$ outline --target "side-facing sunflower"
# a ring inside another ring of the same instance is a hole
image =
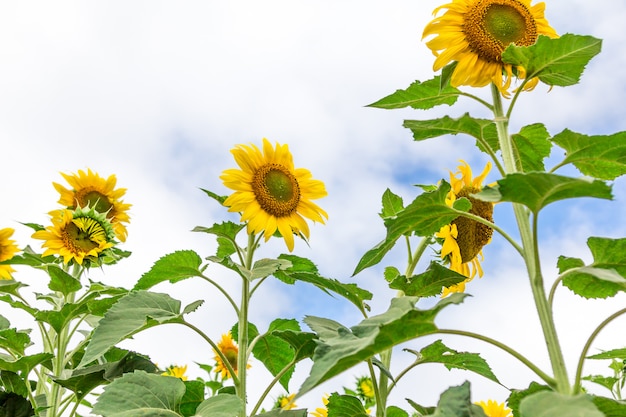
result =
[[[43,230],[36,231],[31,237],[44,240],[43,247],[48,248],[44,251],[43,256],[58,255],[63,257],[63,262],[67,264],[73,261],[81,265],[86,261],[89,267],[92,263],[99,264],[99,258],[104,255],[106,250],[115,246],[115,233],[110,222],[103,213],[96,212],[93,208],[87,209],[78,208],[74,210],[63,209],[50,212],[52,224]]]
[[[278,397],[274,405],[274,409],[291,410],[297,408],[297,404],[294,402],[295,396],[295,394],[283,394]]]
[[[236,375],[238,372],[238,358],[239,348],[234,342],[229,331],[227,334],[223,334],[221,339],[217,346],[220,351],[226,358]],[[221,374],[222,379],[227,379],[231,377],[231,374],[228,368],[225,364],[220,356],[216,351],[215,356],[216,365],[213,371]],[[249,369],[249,364],[246,365]]]
[[[247,222],[247,230],[250,235],[263,232],[266,242],[277,230],[283,238],[290,252],[294,247],[294,234],[301,234],[308,240],[310,231],[305,217],[315,222],[323,223],[328,217],[327,213],[310,200],[326,197],[327,193],[323,182],[313,179],[309,170],[302,168],[295,169],[292,156],[287,145],[277,144],[274,148],[266,138],[263,138],[263,151],[254,145],[239,145],[230,151],[241,169],[226,169],[220,177],[226,187],[235,190],[224,202],[231,212],[241,212],[241,222]]]
[[[506,407],[504,403],[500,403],[490,400],[487,402],[482,401],[476,404],[480,406],[484,412],[487,417],[512,417],[512,411]]]
[[[117,179],[115,175],[111,175],[106,179],[88,169],[87,172],[80,170],[75,174],[70,175],[62,173],[61,174],[73,189],[67,189],[62,185],[57,183],[53,183],[54,187],[60,194],[59,203],[69,209],[84,208],[91,208],[100,213],[104,213],[111,223],[115,232],[116,236],[121,242],[125,241],[128,233],[124,223],[128,223],[130,220],[128,213],[131,205],[123,202],[122,198],[126,192],[125,188],[116,188]]]
[[[6,261],[11,259],[19,250],[14,240],[10,239],[14,232],[14,229],[10,228],[0,229],[0,261]],[[16,271],[9,265],[0,265],[0,280],[12,280],[12,273]]]
[[[545,35],[554,38],[558,37],[557,33],[549,24],[544,15],[545,5],[542,1],[531,7],[530,0],[453,0],[452,2],[436,8],[433,14],[438,15],[440,10],[447,10],[442,15],[437,17],[424,28],[423,37],[436,36],[426,43],[436,57],[433,68],[435,72],[454,61],[458,62],[449,82],[455,87],[463,85],[479,87],[494,83],[506,98],[514,74],[521,79],[526,78],[525,68],[519,67],[514,68],[502,62],[501,56],[504,49],[512,43],[518,46],[529,46],[535,43],[539,35]],[[538,79],[534,78],[525,85],[525,89],[530,90],[536,86]]]
[[[465,281],[450,287],[444,288],[442,295],[444,297],[452,292],[464,292],[465,284],[473,279],[478,274],[481,278],[483,274],[480,262],[483,258],[482,248],[490,242],[493,231],[490,227],[466,217],[459,216],[448,225],[444,225],[435,236],[443,240],[441,254],[442,259],[448,264],[449,268],[467,277]],[[466,197],[472,205],[469,212],[493,223],[493,203],[486,202],[475,199],[471,195],[481,191],[483,182],[491,168],[491,164],[487,163],[486,167],[479,176],[472,178],[472,171],[470,166],[462,160],[457,173],[450,172],[450,179],[451,189],[446,199],[446,203],[450,206],[459,198]]]
[[[186,375],[186,372],[188,367],[187,365],[181,366],[175,365],[171,365],[160,375],[175,377],[180,379],[183,381],[187,381],[188,379]]]

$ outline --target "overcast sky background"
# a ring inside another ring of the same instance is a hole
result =
[[[236,219],[199,191],[200,186],[223,195],[229,193],[218,178],[223,169],[236,167],[229,150],[241,142],[260,145],[263,137],[289,145],[297,167],[305,167],[326,184],[330,196],[317,202],[330,214],[327,226],[312,225],[310,246],[297,241],[294,254],[314,260],[323,275],[356,283],[373,292],[372,313],[384,312],[394,292],[387,289],[381,273],[386,264],[405,268],[404,248],[394,251],[377,267],[350,278],[361,255],[385,237],[379,216],[381,195],[388,187],[411,202],[417,192],[413,184],[436,183],[465,158],[478,173],[487,161],[468,137],[448,137],[416,143],[401,122],[407,118],[432,118],[469,112],[478,117],[491,116],[469,101],[428,111],[372,109],[367,105],[415,81],[432,79],[433,56],[421,39],[422,30],[441,0],[273,1],[214,1],[0,2],[0,139],[4,178],[1,184],[0,227],[13,227],[20,245],[40,246],[19,222],[48,223],[47,212],[57,207],[58,195],[50,182],[64,182],[59,173],[91,168],[105,177],[116,173],[119,187],[129,188],[125,201],[132,204],[129,238],[123,248],[133,252],[132,258],[90,277],[130,288],[157,258],[178,249],[194,249],[204,256],[212,255],[216,244],[211,236],[189,232],[195,226]],[[552,135],[566,128],[586,134],[609,134],[626,129],[622,103],[626,89],[625,2],[570,0],[547,0],[546,17],[558,33],[589,34],[604,40],[603,52],[590,63],[580,85],[548,92],[545,85],[522,97],[511,122],[512,132],[529,123],[543,122]],[[441,314],[439,325],[482,332],[509,344],[549,371],[548,361],[522,262],[498,235],[485,249],[484,276],[467,287],[473,297]],[[623,178],[614,183],[615,202],[569,201],[549,206],[541,220],[542,263],[548,282],[556,277],[556,259],[561,254],[591,259],[585,243],[588,236],[625,237],[623,206],[626,201]],[[275,317],[302,319],[306,315],[328,316],[350,327],[361,319],[355,308],[308,285],[287,286],[271,279],[253,300],[251,319],[262,330]],[[623,294],[608,301],[588,301],[562,290],[556,296],[556,320],[572,378],[576,359],[587,337],[603,319],[626,304]],[[446,387],[472,380],[474,400],[506,399],[508,390],[469,373],[445,370],[441,365],[423,365],[402,381],[391,402],[408,409],[404,397],[432,406]],[[192,362],[211,363],[213,354],[200,338],[171,325],[150,330],[123,345],[150,355],[160,365],[190,363],[190,377],[201,375]],[[189,318],[216,339],[233,325],[235,318],[217,292],[203,284],[189,280],[174,286],[163,284],[156,288],[188,303],[202,297],[208,302]],[[457,350],[481,352],[506,387],[525,388],[534,376],[506,354],[474,341],[445,336],[444,343]],[[351,384],[362,371],[354,370],[337,377],[298,401],[301,406],[319,407],[321,395]],[[624,347],[623,332],[626,320],[622,317],[601,333],[591,351]],[[37,287],[46,277],[21,267],[16,278]],[[240,286],[235,278],[212,266],[209,271],[234,292]],[[512,228],[510,205],[497,206],[495,222]],[[261,256],[275,256],[287,250],[279,240],[264,247]],[[393,360],[395,373],[413,358],[399,349]],[[305,377],[307,365],[300,365],[291,387],[295,392]],[[424,338],[401,346],[417,350],[437,338]],[[263,382],[268,375],[258,363],[249,372]],[[586,366],[586,373],[609,372],[605,362],[596,367]],[[261,383],[252,387],[253,395],[262,391]],[[493,172],[486,182],[498,180]],[[2,315],[13,316],[2,306]]]

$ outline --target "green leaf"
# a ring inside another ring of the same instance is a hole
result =
[[[429,109],[439,105],[452,105],[457,101],[460,91],[457,89],[448,85],[442,88],[440,77],[436,76],[435,78],[424,82],[416,81],[404,90],[399,90],[368,106],[373,107],[387,109],[395,109],[407,107],[411,107],[415,109]]]
[[[383,275],[384,275],[385,280],[391,284],[397,278],[401,276],[401,274],[399,270],[395,267],[391,266],[387,267],[385,267]],[[403,276],[402,279],[406,280],[406,277]],[[406,293],[405,293],[405,295],[411,295]],[[392,287],[390,288],[394,288],[396,287]],[[398,289],[400,288],[395,288]]]
[[[519,406],[521,402],[524,398],[529,396],[536,392],[545,391],[551,391],[551,388],[548,386],[539,384],[535,382],[531,382],[528,388],[522,390],[518,389],[513,389],[507,400],[507,405],[512,411],[514,416],[519,416]]]
[[[280,271],[275,274],[282,281],[288,283],[299,281],[312,284],[326,292],[331,291],[343,297],[355,305],[360,311],[364,311],[365,305],[365,301],[372,299],[372,293],[359,287],[353,283],[343,283],[335,279],[323,277],[317,273],[317,268],[311,261],[292,255],[280,254],[279,259],[291,262],[292,266]]]
[[[114,381],[104,388],[104,392],[99,396],[93,408],[93,413],[109,417],[156,416],[160,417],[171,416],[180,416],[178,408],[185,391],[185,386],[181,379],[146,373],[142,371],[137,371],[133,373],[128,373]]]
[[[461,385],[448,388],[445,392],[442,393],[433,417],[487,417],[481,407],[472,403],[471,399],[470,386],[469,382],[466,382]]]
[[[428,297],[441,294],[443,287],[449,287],[459,283],[467,279],[467,277],[449,269],[434,261],[433,260],[427,270],[423,273],[408,278],[402,275],[397,276],[390,284],[390,288],[403,291],[405,295],[409,296]]]
[[[476,144],[481,151],[488,153],[494,153],[499,149],[499,145],[496,127],[492,120],[486,119],[477,119],[472,117],[467,112],[461,117],[455,119],[445,115],[443,118],[427,120],[405,120],[403,126],[412,131],[414,140],[420,141],[446,135],[466,134],[476,139]]]
[[[279,409],[275,409],[266,413],[258,414],[254,417],[307,417],[308,415],[306,409],[286,410]]]
[[[593,403],[593,397],[585,394],[575,396],[562,394],[552,391],[540,391],[526,397],[521,400],[519,408],[521,417],[606,417]]]
[[[180,407],[180,413],[185,417],[190,417],[194,416],[199,405],[201,403],[205,400],[204,396],[205,392],[205,384],[201,381],[196,380],[194,381],[184,381],[185,387],[185,394],[181,400]]]
[[[329,397],[327,407],[328,417],[369,417],[369,415],[366,411],[361,401],[356,397],[349,395],[341,395],[334,393]]]
[[[42,363],[46,363],[52,359],[54,355],[47,353],[40,353],[27,356],[23,356],[16,360],[8,360],[0,356],[0,369],[26,376],[33,368]]]
[[[589,136],[566,129],[564,131],[554,136],[551,140],[566,151],[565,158],[559,165],[570,164],[574,164],[582,174],[600,179],[608,180],[612,180],[622,175],[626,174],[626,132],[621,132],[610,135],[601,135]]]
[[[133,292],[122,298],[108,310],[93,332],[91,340],[86,349],[85,354],[79,366],[83,366],[98,358],[119,342],[140,331],[159,324],[183,321],[180,311],[181,303],[165,294],[142,291]]]
[[[250,276],[251,280],[264,278],[271,275],[280,270],[285,270],[289,268],[291,264],[288,260],[282,259],[260,259],[254,263]]]
[[[552,144],[548,139],[550,135],[543,124],[539,123],[523,127],[518,134],[512,135],[513,146],[516,157],[520,165],[521,171],[525,172],[536,171],[545,171],[544,159],[550,155]]]
[[[387,234],[385,239],[373,248],[366,252],[358,263],[353,274],[354,275],[367,268],[378,264],[386,254],[390,251],[401,236],[414,233],[420,236],[430,236],[439,231],[442,226],[449,223],[459,216],[459,211],[468,211],[471,207],[471,203],[465,198],[458,199],[454,208],[447,206],[445,200],[450,189],[450,184],[443,180],[436,191],[422,193],[415,198],[413,202],[393,218],[386,219]]]
[[[395,194],[388,189],[387,188],[382,197],[382,210],[380,215],[383,219],[392,218],[396,216],[400,212],[404,209],[403,201],[401,197]]]
[[[323,382],[360,363],[376,354],[389,349],[396,345],[423,335],[434,333],[437,329],[434,320],[437,314],[444,308],[452,304],[460,304],[466,295],[457,293],[439,301],[433,308],[426,310],[421,310],[415,307],[418,297],[404,297],[392,299],[390,307],[385,313],[365,319],[357,325],[349,329],[331,320],[311,316],[307,316],[304,320],[311,329],[318,334],[319,341],[313,357],[313,364],[309,376],[304,382],[299,392],[299,396],[311,390]]]
[[[614,349],[597,354],[593,355],[587,356],[587,359],[626,359],[626,348],[622,348],[618,349]]]
[[[284,330],[301,331],[300,327],[297,321],[293,319],[289,320],[285,319],[275,319],[270,325],[267,333],[259,338],[253,348],[252,352],[255,358],[262,362],[268,371],[275,376],[285,368],[295,357],[295,353],[291,345],[283,339],[273,335],[273,330]],[[285,390],[289,391],[288,384],[295,368],[291,366],[291,369],[285,372],[281,377],[279,381]]]
[[[0,392],[11,392],[16,394],[22,397],[27,398],[30,390],[26,387],[30,385],[20,376],[16,373],[10,371],[0,370],[0,388],[1,386]],[[0,416],[2,415],[0,412]]]
[[[236,395],[221,394],[209,398],[199,405],[196,411],[196,417],[237,417],[242,409],[242,402]]]
[[[499,381],[487,363],[478,353],[458,352],[444,345],[440,339],[433,343],[423,348],[419,353],[420,355],[418,359],[419,363],[441,363],[448,369],[460,369],[470,371],[482,376],[499,384]]]
[[[591,375],[581,378],[584,380],[592,382],[598,384],[611,391],[613,387],[620,379],[613,377],[608,377],[600,375]]]
[[[236,223],[229,221],[217,223],[210,227],[197,226],[191,231],[198,232],[202,232],[215,235],[219,237],[222,237],[231,241],[234,242],[237,235],[246,225],[245,223]]]
[[[211,198],[215,200],[219,203],[223,205],[224,202],[227,198],[227,196],[222,196],[215,193],[209,190],[208,190],[201,188],[200,189],[204,192]]]
[[[72,304],[70,303],[64,304],[61,310],[45,310],[37,312],[35,318],[39,321],[48,323],[59,334],[63,328],[74,319],[89,312],[87,305],[84,301],[79,304]]]
[[[386,408],[386,417],[409,417],[409,414],[405,411],[395,406],[391,406]]]
[[[559,38],[553,39],[546,36],[540,35],[535,44],[527,47],[521,47],[511,44],[506,48],[502,55],[502,62],[525,68],[527,73],[527,79],[538,77],[543,83],[553,86],[568,86],[577,84],[588,62],[601,51],[601,40],[593,37],[569,34],[565,34]]]
[[[82,288],[82,286],[79,280],[64,271],[60,268],[51,264],[47,269],[47,271],[51,279],[48,286],[50,290],[60,292],[65,295],[76,292]]]
[[[29,335],[29,331],[18,330],[14,328],[10,328],[6,329],[0,330],[0,346],[8,350],[16,352],[20,355],[24,355],[27,347],[31,345],[31,340]]]
[[[622,401],[619,402],[609,398],[594,396],[593,401],[594,404],[602,414],[606,417],[626,417],[626,404]]]
[[[616,239],[590,237],[587,242],[593,256],[594,262],[588,266],[580,266],[575,258],[559,258],[559,267],[560,271],[564,266],[570,266],[565,272],[562,282],[568,288],[575,293],[586,298],[604,298],[611,297],[622,291],[626,291],[626,238]]]
[[[174,283],[195,276],[203,276],[199,268],[202,262],[201,258],[197,253],[192,250],[181,250],[164,256],[157,260],[149,271],[143,275],[135,285],[134,290],[144,290],[149,289],[162,282],[167,281]]]
[[[0,417],[31,417],[36,415],[29,400],[26,398],[15,393],[0,392]]]
[[[298,362],[305,358],[309,358],[313,356],[316,345],[317,336],[313,333],[287,330],[274,330],[271,334],[282,339],[288,343],[292,348],[294,352],[294,360]]]
[[[612,200],[611,187],[602,181],[585,179],[577,179],[544,172],[532,172],[530,173],[518,173],[510,174],[498,181],[498,185],[493,187],[487,187],[473,197],[484,201],[495,202],[506,201],[525,205],[535,214],[548,205],[557,201],[574,198],[589,197]]]

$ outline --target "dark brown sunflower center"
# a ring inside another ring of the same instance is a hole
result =
[[[538,36],[536,23],[533,16],[528,7],[518,0],[478,0],[464,16],[463,30],[471,50],[485,60],[493,62],[499,62],[503,51],[509,44],[513,43],[519,46],[528,46],[534,44]]]
[[[113,206],[107,197],[99,192],[94,190],[82,190],[76,193],[76,198],[77,202],[80,207],[87,207],[94,208],[96,212],[103,213],[107,213],[107,217],[109,217],[109,211]]]
[[[266,164],[261,167],[255,172],[252,183],[252,188],[257,201],[263,210],[276,217],[282,217],[287,216],[296,211],[300,198],[300,189],[296,178],[288,169],[281,165],[277,164]]]
[[[490,227],[471,219],[460,216],[451,222],[457,226],[458,233],[457,242],[459,247],[462,260],[462,264],[468,262],[475,258],[485,245],[490,241],[493,231]],[[471,202],[472,206],[469,212],[493,223],[493,204],[475,199],[469,195],[481,191],[475,187],[469,187],[465,186],[457,195],[458,198],[465,197]]]
[[[93,230],[85,230],[73,223],[69,223],[64,230],[63,239],[65,247],[75,254],[87,253],[100,245],[93,241]]]

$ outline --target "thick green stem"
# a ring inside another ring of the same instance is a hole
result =
[[[540,267],[537,242],[536,215],[534,223],[535,227],[531,228],[528,210],[519,204],[513,204],[513,208],[520,234],[524,253],[524,259],[529,277],[534,300],[542,328],[552,367],[557,384],[556,388],[560,393],[570,394],[570,385],[561,348],[559,342],[554,323],[552,311],[545,293],[543,278]],[[508,116],[511,112],[511,108],[505,117],[500,93],[496,86],[492,84],[492,94],[494,102],[494,119],[496,126],[506,174],[519,172],[511,139],[508,132]]]
[[[379,398],[376,399],[380,401],[376,406],[376,417],[386,417],[386,404],[389,393],[388,377],[385,372],[380,372],[379,384],[378,385],[379,394]],[[391,359],[392,353],[392,349],[390,349],[380,353],[380,359],[383,366],[388,370],[390,369]]]
[[[247,377],[246,379],[247,369],[249,336],[248,333],[248,313],[250,297],[250,281],[246,278],[242,276],[242,286],[241,303],[239,308],[238,327],[238,345],[239,349],[237,362],[237,366],[239,381],[239,386],[237,391],[238,395],[242,402],[241,417],[246,417],[246,404],[247,398],[246,391]],[[253,257],[256,243],[254,234],[249,234],[244,267],[251,271],[253,264]]]

